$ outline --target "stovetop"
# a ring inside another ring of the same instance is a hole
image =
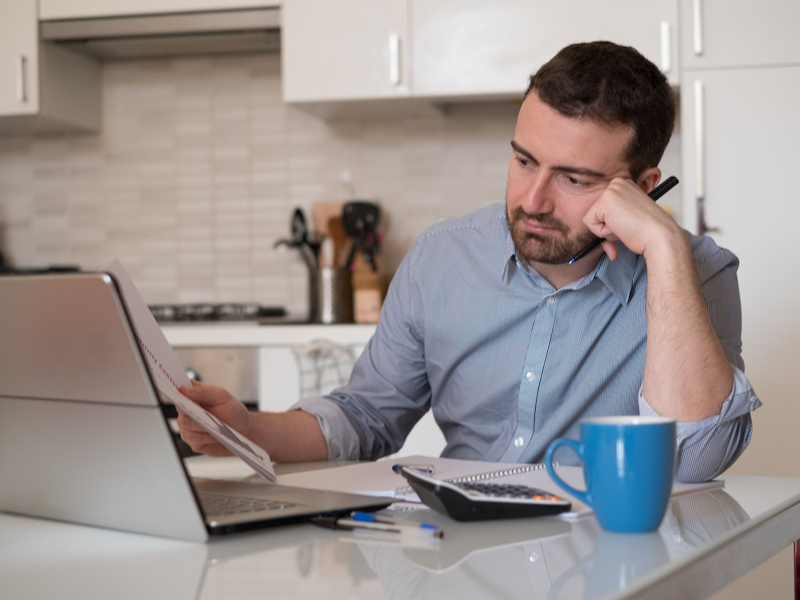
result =
[[[202,303],[194,304],[169,304],[149,305],[148,307],[158,322],[165,323],[228,322],[258,322],[266,320],[285,318],[287,313],[283,307],[266,307],[258,304],[248,303],[224,303],[218,304]]]

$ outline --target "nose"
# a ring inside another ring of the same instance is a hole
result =
[[[553,204],[551,198],[550,182],[548,177],[540,171],[528,181],[528,185],[523,198],[521,206],[526,213],[531,214],[544,214],[552,212],[553,208]]]

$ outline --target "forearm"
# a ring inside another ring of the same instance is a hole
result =
[[[271,459],[278,462],[294,462],[328,460],[328,450],[325,438],[315,416],[301,410],[293,410],[285,413],[253,413],[253,418],[248,428],[241,433],[266,450],[269,454]]]
[[[731,371],[708,315],[700,288],[690,247],[683,233],[676,227],[655,243],[649,244],[645,256],[648,272],[647,307],[647,346],[643,390],[652,407],[661,415],[672,417],[679,421],[697,421],[718,413],[723,402],[730,392],[733,382]]]

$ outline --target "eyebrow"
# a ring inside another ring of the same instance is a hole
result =
[[[582,167],[564,166],[554,166],[552,170],[602,179],[608,178],[605,174],[594,170]],[[535,159],[533,155],[518,144],[513,139],[510,143],[514,151],[528,159],[532,162],[538,165],[539,161]]]

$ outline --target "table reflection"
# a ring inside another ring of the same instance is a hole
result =
[[[602,531],[594,518],[588,517],[570,523],[550,518],[537,520],[536,537],[526,537],[525,520],[474,523],[448,529],[445,542],[438,551],[361,544],[360,548],[369,565],[378,574],[386,598],[390,600],[451,597],[554,600],[561,599],[599,599],[625,587],[650,572],[698,547],[749,519],[743,508],[724,490],[719,489],[674,498],[659,531],[645,534],[618,534]],[[545,523],[554,525],[553,529],[541,528]]]
[[[626,587],[750,519],[746,512],[723,488],[675,498],[658,532],[647,534],[612,534],[600,530],[593,516],[570,522],[553,518],[457,523],[444,516],[427,510],[400,514],[405,519],[434,522],[445,529],[445,540],[421,539],[410,541],[389,535],[373,536],[326,530],[307,525],[240,534],[199,544],[0,514],[0,586],[2,598],[161,599],[236,600],[274,598],[374,599],[384,597],[392,600],[452,597],[550,600],[600,598]]]

